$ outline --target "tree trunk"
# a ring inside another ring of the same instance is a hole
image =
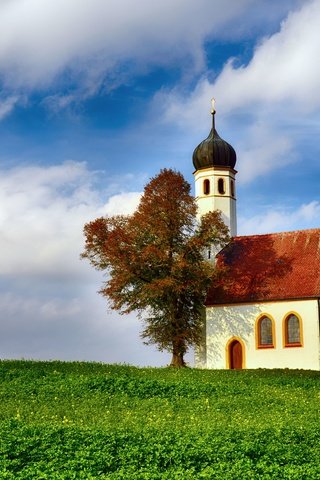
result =
[[[186,367],[186,364],[183,357],[186,350],[184,340],[180,339],[175,339],[173,342],[173,346],[171,363],[170,366],[173,367],[177,368]]]
[[[186,364],[183,358],[183,354],[176,354],[174,353],[173,352],[171,361],[170,366],[173,367],[177,368],[186,367]]]

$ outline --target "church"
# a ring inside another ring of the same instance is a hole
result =
[[[215,109],[213,100],[212,105],[212,127],[208,137],[195,148],[193,155],[195,186],[195,192],[199,216],[216,209],[221,210],[223,220],[229,228],[231,239],[230,243],[219,252],[208,251],[207,255],[224,271],[221,282],[210,287],[206,301],[202,341],[195,354],[195,366],[199,368],[224,369],[286,368],[320,370],[320,228],[314,229],[244,236],[237,236],[236,197],[236,153],[232,146],[218,136],[215,126]]]

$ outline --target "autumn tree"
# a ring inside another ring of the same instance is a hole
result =
[[[211,246],[223,246],[228,240],[228,230],[217,211],[211,212],[203,216],[199,223],[196,218],[197,208],[194,198],[190,193],[190,186],[180,173],[165,168],[146,185],[138,207],[132,215],[126,216],[119,215],[99,218],[85,225],[84,230],[86,241],[83,257],[87,258],[96,269],[105,271],[108,275],[100,293],[108,299],[110,307],[123,313],[136,311],[145,324],[141,335],[146,344],[156,344],[159,349],[172,352],[171,366],[185,366],[184,356],[189,346],[199,344],[201,336],[202,314],[207,290],[218,274],[213,264],[204,258],[204,252]]]

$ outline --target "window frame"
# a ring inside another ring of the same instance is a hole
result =
[[[302,318],[297,312],[291,311],[284,316],[282,325],[283,335],[283,344],[284,348],[288,348],[303,347],[303,331]],[[288,339],[289,335],[288,334],[288,320],[291,316],[295,316],[298,320],[299,324],[299,341],[297,342],[289,342]]]
[[[257,349],[261,350],[266,349],[274,349],[276,346],[275,327],[275,323],[274,319],[270,314],[262,313],[256,320],[255,328],[256,348]],[[271,329],[272,343],[261,343],[261,323],[263,319],[264,319],[267,318],[271,323]]]
[[[232,179],[230,179],[230,193],[232,198],[236,197],[235,196],[235,187],[234,180]]]
[[[218,192],[220,195],[224,195],[226,194],[226,190],[225,179],[223,177],[219,177],[221,178],[218,178],[217,188]],[[219,187],[222,186],[222,188]]]
[[[210,195],[210,180],[206,178],[206,179],[203,180],[203,194],[207,196],[208,195]]]

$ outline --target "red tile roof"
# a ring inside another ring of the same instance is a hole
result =
[[[309,298],[320,297],[320,229],[313,229],[262,235],[244,236],[237,237],[217,255],[217,266],[225,268],[225,274],[219,284],[210,289],[207,296],[206,305],[237,303],[260,301]]]

